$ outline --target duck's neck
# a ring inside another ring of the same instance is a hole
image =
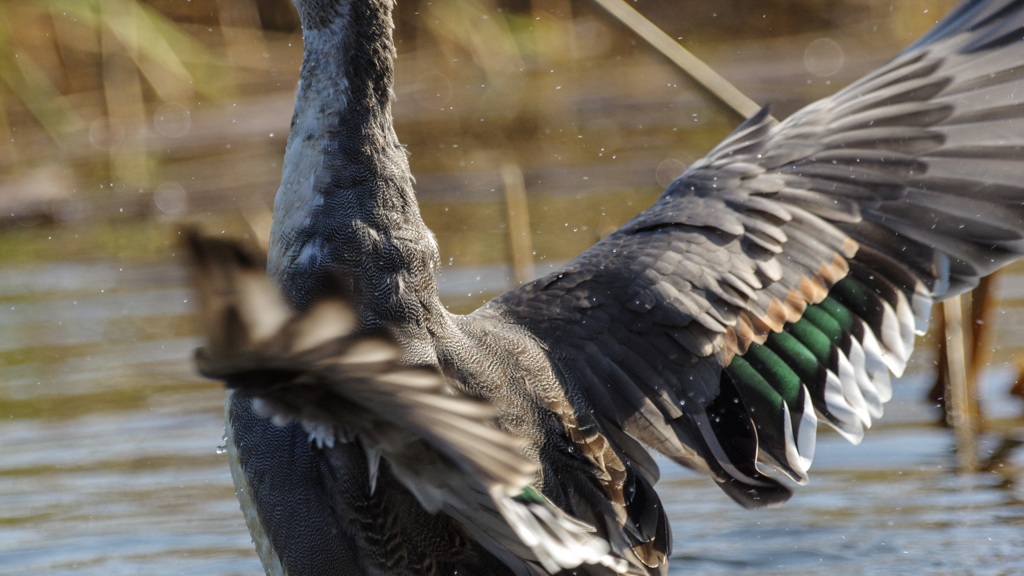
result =
[[[317,299],[333,275],[351,283],[365,326],[390,325],[401,331],[406,323],[425,324],[425,308],[439,307],[433,270],[438,260],[436,242],[419,215],[406,154],[395,135],[391,117],[394,48],[392,41],[391,0],[296,0],[303,26],[304,52],[299,88],[285,155],[281,186],[276,197],[268,269],[276,277],[294,307],[304,309]]]

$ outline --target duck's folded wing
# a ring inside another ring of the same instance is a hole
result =
[[[802,484],[813,456],[816,421],[822,419],[856,443],[890,397],[889,376],[903,371],[916,333],[925,328],[931,302],[973,287],[978,279],[1024,252],[1024,1],[966,2],[903,55],[830,98],[812,104],[780,124],[763,112],[747,121],[709,155],[689,168],[652,207],[556,272],[501,296],[485,306],[487,312],[527,328],[546,348],[578,410],[591,412],[612,438],[624,432],[681,463],[710,474],[735,499],[748,507],[786,500],[791,492],[757,465],[766,464]],[[635,443],[619,443],[623,452],[638,451]]]

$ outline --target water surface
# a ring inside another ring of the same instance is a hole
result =
[[[103,260],[86,264],[61,262],[9,268],[0,284],[4,312],[0,315],[0,495],[0,575],[139,574],[256,574],[261,572],[233,494],[225,456],[216,452],[223,434],[221,387],[196,379],[188,359],[197,342],[191,320],[186,277],[173,256],[170,264],[128,266]],[[930,378],[922,375],[902,379],[885,417],[857,448],[823,431],[809,485],[784,507],[759,511],[740,510],[707,480],[666,462],[659,489],[673,521],[676,553],[672,573],[845,574],[1008,574],[1024,572],[1024,555],[1020,554],[1024,507],[1019,479],[1023,460],[1017,451],[993,471],[965,476],[954,474],[951,433],[933,424],[938,412],[922,400]],[[990,454],[1005,437],[1021,440],[1020,403],[1005,395],[1014,373],[1004,368],[985,377],[986,411],[1004,431],[983,436],[982,455]],[[442,285],[446,296],[458,296],[477,275],[468,269]]]

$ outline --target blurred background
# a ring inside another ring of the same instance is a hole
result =
[[[248,212],[250,221],[271,205],[278,180],[302,48],[297,18],[289,0],[5,0],[0,6],[0,221],[4,259],[37,261],[46,246],[28,249],[24,242],[44,230],[62,235],[48,244],[59,257],[92,257],[115,242],[128,258],[151,253],[183,216],[230,221]],[[623,221],[735,126],[739,118],[704,95],[681,72],[589,0],[412,0],[399,2],[395,13],[398,54],[396,121],[401,139],[408,145],[428,218],[452,256],[468,264],[501,262],[500,238],[458,243],[449,233],[490,235],[501,218],[468,218],[458,206],[501,199],[501,165],[518,164],[528,185],[538,252],[569,257]],[[902,49],[954,2],[910,2],[775,0],[771,2],[642,0],[632,4],[780,117],[846,83]],[[558,234],[566,222],[558,205],[542,208],[536,198],[577,205],[578,196],[637,193],[635,208],[619,202],[601,214],[577,207],[570,211],[570,227],[588,226],[589,234]],[[74,229],[78,242],[63,240]]]
[[[0,574],[255,574],[261,572],[233,495],[225,457],[216,451],[222,435],[222,389],[195,376],[189,358],[198,341],[176,234],[184,221],[265,243],[301,58],[301,38],[296,13],[288,0],[5,0],[0,3]],[[397,42],[396,129],[409,151],[423,213],[442,247],[442,296],[454,311],[466,311],[524,279],[564,262],[649,205],[672,179],[741,121],[591,0],[399,0],[395,13]],[[1016,343],[1024,341],[1024,286],[1017,269],[998,281],[999,307],[983,320],[993,334],[981,398],[987,419],[980,449],[988,468],[977,474],[954,476],[951,435],[935,424],[942,416],[924,397],[934,378],[932,344],[924,343],[884,422],[856,449],[824,431],[812,484],[783,509],[757,513],[739,510],[706,481],[667,464],[661,490],[676,522],[676,573],[1004,574],[1024,570],[1019,547],[1024,514],[1018,485],[1021,405],[1006,393],[1016,377]],[[779,118],[841,87],[901,51],[956,3],[949,0],[637,0],[631,4]]]

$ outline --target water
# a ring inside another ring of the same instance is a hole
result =
[[[216,452],[222,440],[222,390],[196,378],[188,358],[197,343],[191,318],[186,277],[171,247],[167,264],[135,264],[101,259],[87,263],[56,261],[6,268],[0,289],[0,575],[227,575],[261,573],[233,493],[225,456]],[[1016,451],[995,471],[966,476],[954,474],[951,433],[932,424],[936,412],[922,400],[930,378],[918,375],[899,382],[885,419],[855,448],[833,434],[823,433],[809,485],[784,507],[750,512],[737,507],[707,480],[665,462],[660,490],[673,522],[675,549],[672,573],[731,574],[1003,574],[1024,573],[1024,556],[1019,552],[1024,518],[1024,494],[1018,483],[1024,456]],[[981,454],[991,453],[1004,436],[1023,441],[1019,403],[1005,396],[1013,374],[1004,368],[986,377],[987,411],[1003,431],[984,436]],[[459,296],[476,277],[495,277],[494,271],[469,269],[447,274],[442,286],[447,297]],[[1003,285],[1019,287],[1021,278],[1010,277]]]
[[[890,423],[870,433],[861,446],[853,447],[831,434],[821,442],[809,485],[781,508],[751,512],[732,508],[699,480],[671,480],[665,493],[674,518],[677,559],[672,573],[721,574],[1012,574],[1024,572],[1024,558],[1020,553],[1020,528],[1024,520],[1021,488],[1013,482],[1019,474],[1020,457],[998,471],[960,477],[952,472],[951,435],[925,423]],[[912,382],[903,382],[900,386],[924,392]]]
[[[231,574],[260,572],[235,501],[224,458],[214,452],[224,430],[221,422],[223,393],[217,386],[197,380],[187,360],[198,341],[192,335],[183,269],[166,265],[127,267],[115,262],[59,263],[6,269],[0,287],[3,298],[0,344],[0,525],[0,574],[134,574]],[[187,327],[181,335],[169,327],[176,322]]]

